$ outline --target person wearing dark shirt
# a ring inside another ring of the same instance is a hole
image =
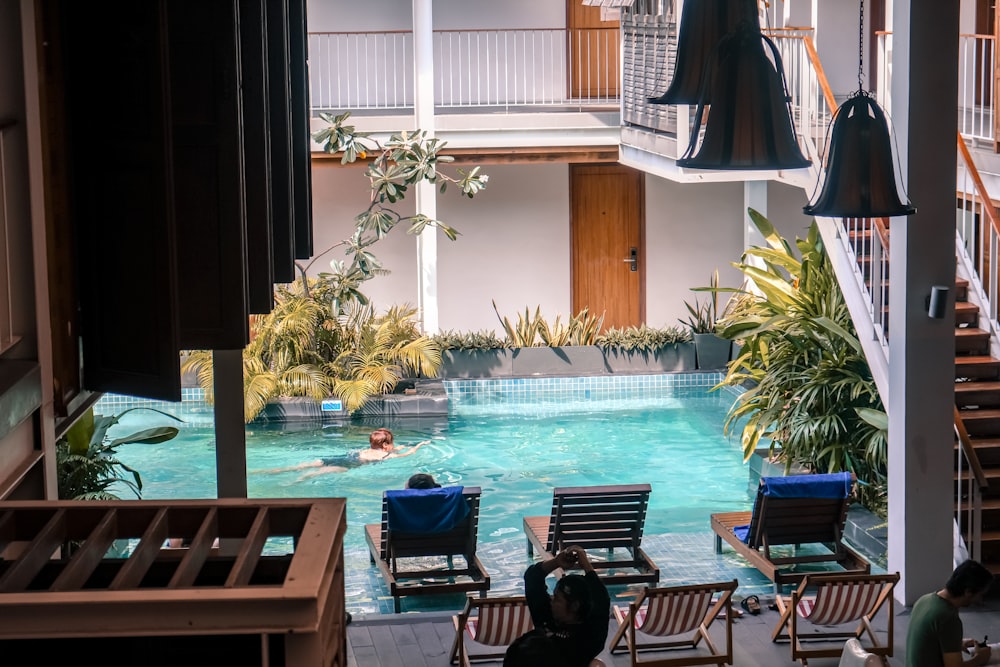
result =
[[[524,576],[525,594],[535,629],[512,644],[505,658],[504,666],[517,664],[516,657],[525,647],[544,642],[555,648],[551,653],[559,658],[550,664],[568,667],[587,667],[605,647],[609,627],[610,603],[609,594],[594,569],[584,549],[575,545],[562,550],[552,559],[535,564],[527,569]],[[559,579],[551,596],[547,591],[546,576],[560,568],[565,570],[578,568],[584,570],[584,575],[570,574]]]

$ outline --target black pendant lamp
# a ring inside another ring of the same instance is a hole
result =
[[[685,104],[694,105],[698,103],[701,80],[715,47],[722,38],[733,31],[743,21],[755,22],[759,33],[759,19],[757,0],[685,0],[678,30],[677,48],[673,78],[666,92],[661,96],[648,98],[649,102],[655,104]],[[707,98],[706,104],[712,102]]]
[[[686,168],[726,170],[765,170],[807,168],[811,163],[801,152],[796,139],[781,57],[774,43],[759,32],[759,21],[742,21],[735,31],[720,40],[710,60],[710,64],[703,81],[688,148],[684,156],[677,161],[678,166]],[[702,140],[698,141],[708,98],[711,106]]]
[[[895,166],[888,124],[883,110],[869,93],[863,90],[861,57],[863,41],[863,32],[859,44],[859,90],[852,94],[838,109],[833,120],[826,151],[826,166],[820,177],[821,191],[803,210],[807,215],[831,217],[863,218],[905,216],[915,213],[916,208],[900,197],[895,178]],[[863,26],[863,0],[861,0],[861,23]]]

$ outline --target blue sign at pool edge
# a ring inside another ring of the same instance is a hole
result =
[[[337,411],[341,411],[343,408],[341,400],[337,399],[326,399],[321,402],[321,411],[326,412]]]

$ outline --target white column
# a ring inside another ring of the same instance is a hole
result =
[[[751,207],[767,218],[767,206],[768,202],[767,191],[768,181],[757,181],[744,181],[744,205],[743,209],[744,231],[744,248],[746,249],[752,246],[766,246],[766,241],[749,217],[747,210]]]
[[[894,218],[891,223],[889,346],[888,569],[902,574],[894,594],[908,606],[923,594],[941,588],[952,568],[954,363],[954,296],[950,298],[946,318],[929,319],[925,304],[933,284],[955,285],[955,191],[957,107],[950,101],[957,100],[958,4],[929,0],[895,0],[891,22],[894,46],[892,88],[895,133],[906,184],[918,213],[907,218]]]
[[[433,0],[413,0],[413,29],[415,85],[414,96],[415,120],[417,127],[432,137],[435,131],[434,102],[433,47]],[[418,305],[424,333],[432,334],[439,332],[439,311],[437,281],[437,228],[427,228],[417,239],[418,259]],[[422,182],[415,187],[416,212],[436,220],[436,201],[437,191],[433,184]]]

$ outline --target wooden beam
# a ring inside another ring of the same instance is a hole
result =
[[[572,147],[552,146],[554,147],[482,148],[455,148],[447,147],[441,153],[455,158],[453,164],[521,164],[544,163],[617,163],[619,158],[618,146],[580,146]],[[369,161],[361,160],[345,165],[341,165],[341,153],[331,154],[323,152],[312,152],[313,166],[366,167]]]

